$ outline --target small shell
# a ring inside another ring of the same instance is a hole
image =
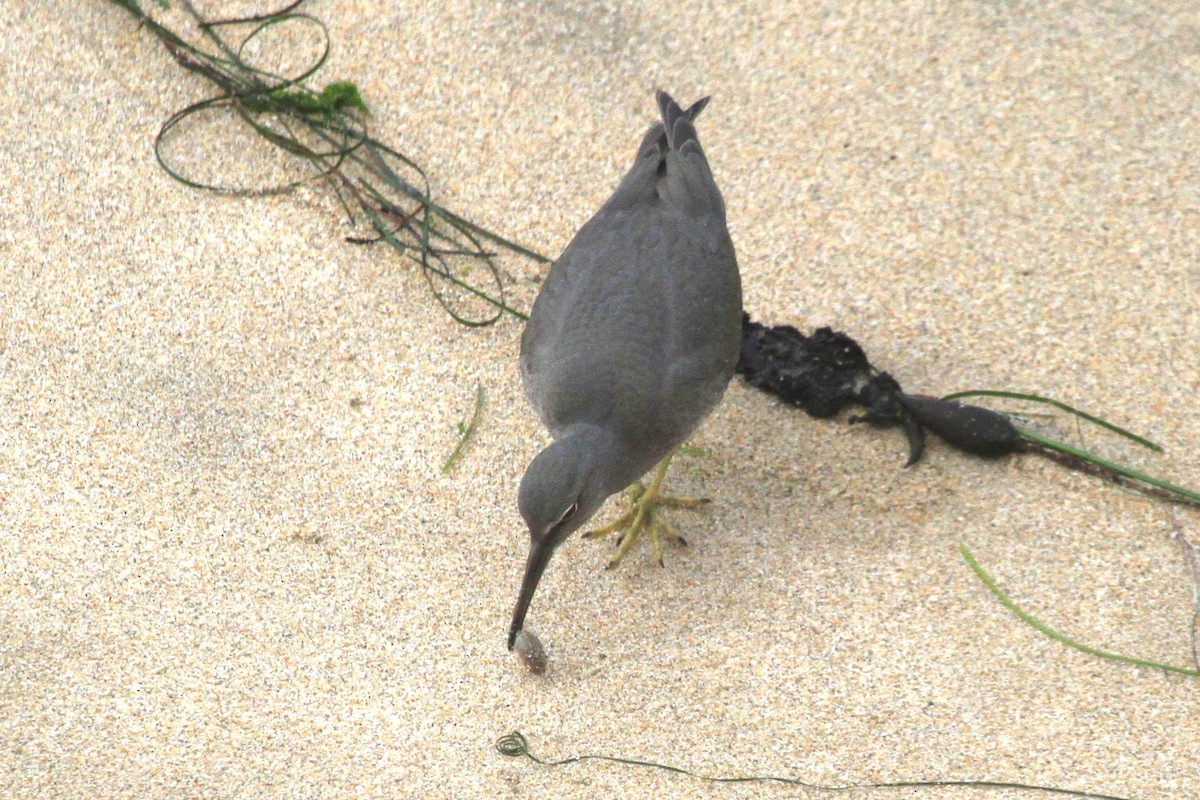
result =
[[[522,628],[517,634],[514,641],[514,649],[528,670],[536,675],[543,675],[547,667],[547,654],[542,644],[536,635]]]

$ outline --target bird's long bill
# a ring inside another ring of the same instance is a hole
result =
[[[524,577],[511,622],[507,643],[508,649],[512,651],[516,634],[522,629],[526,615],[539,582],[553,554],[555,547],[550,538],[546,537],[531,544]]]

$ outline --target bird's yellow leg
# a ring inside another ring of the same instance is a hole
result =
[[[659,463],[648,486],[638,482],[628,489],[629,508],[613,522],[584,534],[584,538],[599,538],[619,531],[623,531],[618,543],[618,551],[608,565],[608,569],[614,568],[624,559],[644,530],[647,534],[655,558],[661,566],[663,562],[661,540],[665,538],[686,546],[686,540],[672,527],[660,518],[659,508],[694,508],[709,502],[702,498],[661,496],[660,489],[672,457],[673,453]]]

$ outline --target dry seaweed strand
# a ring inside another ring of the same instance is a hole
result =
[[[140,25],[157,37],[179,65],[216,85],[219,93],[175,112],[163,123],[155,142],[156,159],[172,178],[190,187],[241,196],[256,196],[285,193],[317,180],[331,186],[353,224],[361,214],[374,230],[371,237],[347,237],[353,243],[385,242],[403,256],[418,263],[435,298],[456,321],[467,326],[489,326],[505,314],[524,320],[526,315],[508,304],[503,281],[495,260],[499,250],[547,264],[548,259],[454,214],[431,200],[427,176],[415,162],[368,134],[366,106],[353,82],[335,82],[314,93],[303,84],[322,68],[331,48],[328,29],[319,18],[297,11],[304,0],[299,0],[275,11],[236,19],[205,20],[188,0],[178,3],[194,20],[213,52],[185,39],[146,14],[136,0],[110,0],[137,18]],[[215,110],[227,110],[272,145],[310,165],[312,173],[296,180],[253,189],[232,188],[192,179],[171,164],[164,151],[165,140],[195,114]],[[321,34],[320,54],[296,75],[284,76],[250,66],[243,57],[246,46],[276,25],[312,24]],[[240,26],[249,29],[235,45],[217,32]],[[482,283],[469,278],[473,267],[482,267]]]

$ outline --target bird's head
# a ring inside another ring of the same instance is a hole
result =
[[[556,548],[589,520],[605,501],[610,491],[605,489],[598,464],[603,459],[596,445],[582,437],[566,436],[555,441],[537,455],[529,465],[521,482],[518,497],[519,509],[529,530],[531,542],[525,573],[508,637],[508,646],[511,651],[516,634],[520,631],[538,583]]]

